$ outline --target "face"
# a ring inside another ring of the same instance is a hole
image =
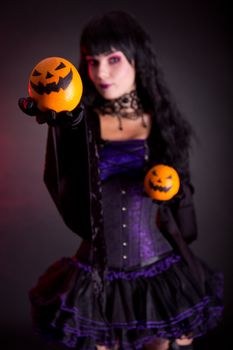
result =
[[[145,177],[144,182],[145,189],[147,193],[152,199],[161,200],[169,200],[178,192],[180,185],[179,175],[175,169],[169,166],[161,164],[157,164],[151,168],[148,172]]]
[[[82,82],[78,72],[71,62],[60,57],[48,57],[37,64],[32,71],[29,80],[28,91],[29,89],[29,94],[37,103],[38,108],[43,111],[49,109],[55,110],[57,112],[65,111],[70,111],[74,109],[80,101],[82,94]]]
[[[114,99],[118,98],[124,94],[129,92],[135,89],[135,69],[132,63],[131,65],[122,51],[115,51],[108,54],[103,54],[96,56],[88,56],[86,57],[88,68],[88,72],[90,80],[92,81],[96,89],[102,97],[108,100]]]

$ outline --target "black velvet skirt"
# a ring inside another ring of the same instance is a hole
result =
[[[98,299],[93,288],[92,267],[81,262],[76,258],[63,258],[56,262],[40,277],[36,286],[30,290],[29,294],[32,308],[33,325],[36,332],[46,338],[48,342],[62,343],[68,348],[83,350],[94,350],[96,345],[104,345],[110,348],[117,344],[120,350],[142,349],[144,344],[158,338],[174,339],[184,335],[189,335],[194,338],[202,335],[219,324],[221,320],[223,307],[222,302],[223,278],[221,274],[212,271],[202,262],[198,259],[204,272],[204,292],[193,277],[188,265],[180,255],[172,254],[153,264],[136,269],[120,270],[109,270],[105,277],[105,286],[103,302]]]

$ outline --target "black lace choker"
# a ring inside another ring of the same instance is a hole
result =
[[[144,128],[148,127],[144,119],[144,112],[142,107],[141,102],[137,94],[136,90],[129,93],[125,94],[118,98],[113,100],[107,100],[103,99],[96,107],[97,111],[104,116],[105,115],[109,115],[113,117],[117,117],[119,121],[119,130],[123,130],[122,123],[122,118],[130,119],[135,120],[142,117],[142,124]]]

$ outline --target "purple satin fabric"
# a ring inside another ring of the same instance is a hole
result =
[[[134,175],[140,173],[142,169],[145,164],[146,146],[145,140],[135,139],[137,140],[117,141],[106,141],[102,143],[100,149],[99,154],[100,158],[99,162],[100,174],[101,180],[105,180],[109,178],[109,176],[119,174],[127,173],[127,175]]]

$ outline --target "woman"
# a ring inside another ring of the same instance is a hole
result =
[[[131,349],[164,350],[169,348],[186,350],[192,348],[193,338],[198,337],[217,325],[221,317],[222,305],[219,290],[220,276],[212,272],[194,256],[188,246],[197,237],[195,215],[192,197],[193,191],[189,169],[189,153],[193,131],[181,115],[173,102],[163,81],[149,37],[132,16],[119,10],[92,19],[83,30],[80,43],[81,55],[79,70],[84,84],[83,102],[71,113],[40,112],[30,98],[19,100],[19,105],[26,114],[36,115],[39,123],[48,122],[49,126],[44,180],[60,213],[68,227],[83,238],[80,248],[73,258],[63,258],[51,266],[39,280],[38,284],[30,291],[35,328],[49,339],[58,341],[74,349]],[[152,200],[144,193],[143,180],[148,170],[157,163],[167,164],[178,171],[181,183],[179,194],[165,203]]]

